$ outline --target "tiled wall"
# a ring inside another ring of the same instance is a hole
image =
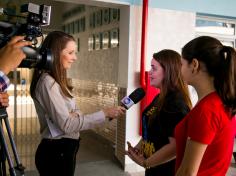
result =
[[[85,6],[85,11],[78,14],[70,18],[65,20],[63,25],[67,24],[82,18],[85,17],[85,30],[82,32],[75,32],[73,35],[78,42],[79,38],[79,50],[77,55],[79,59],[74,63],[72,68],[69,72],[69,77],[81,80],[84,80],[96,82],[110,83],[117,84],[118,76],[119,51],[119,47],[104,49],[95,50],[89,51],[88,42],[89,37],[94,34],[102,34],[103,32],[110,31],[113,29],[119,29],[119,20],[112,21],[108,24],[104,24],[99,26],[94,27],[90,27],[90,18],[91,14],[95,14],[99,11],[101,11],[105,8],[97,7]]]
[[[109,47],[108,49],[104,49],[94,50],[90,51],[89,48],[88,40],[91,35],[96,34],[102,33],[105,31],[110,31],[114,29],[119,29],[119,20],[111,20],[110,23],[103,24],[99,26],[93,27],[90,26],[90,18],[92,13],[96,15],[98,11],[102,11],[108,8],[104,8],[92,6],[85,6],[83,12],[65,19],[62,25],[65,25],[72,22],[85,17],[85,30],[82,32],[76,32],[72,33],[76,40],[79,41],[78,59],[71,69],[68,73],[69,78],[72,80],[72,84],[74,88],[73,92],[76,98],[79,107],[83,113],[91,113],[97,111],[106,106],[115,106],[119,104],[120,88],[118,87],[119,55],[119,47]],[[123,124],[125,124],[125,117],[120,120],[115,119],[111,121],[107,120],[103,126],[99,126],[94,129],[95,132],[104,137],[116,145],[116,155],[120,162],[124,165],[124,155],[125,147],[124,149],[125,135],[125,128]],[[120,92],[126,93],[126,89]],[[117,137],[117,131],[120,131]]]
[[[106,83],[95,81],[87,81],[76,79],[72,79],[72,83],[74,87],[74,88],[73,92],[77,100],[78,105],[82,112],[86,114],[87,113],[91,113],[99,110],[106,106],[113,106],[118,104],[118,86],[117,88],[115,84],[110,83]],[[106,138],[115,143],[116,135],[116,128],[117,120],[107,121],[109,120],[107,120],[104,125],[96,128],[95,131]]]
[[[77,103],[82,112],[87,113],[91,113],[102,108],[106,106],[114,106],[118,105],[120,101],[126,94],[126,89],[117,87],[115,84],[109,83],[105,83],[94,81],[87,81],[76,79],[72,79],[72,83],[74,87],[73,92],[77,100]],[[93,130],[100,135],[104,137],[115,144],[116,144],[115,155],[122,165],[124,165],[125,147],[125,121],[126,121],[125,117],[122,117],[117,120],[115,118],[111,121],[107,120],[103,126],[98,126]]]
[[[125,117],[123,118],[119,118],[117,121],[117,129],[116,148],[115,155],[122,165],[123,166],[125,166],[125,150],[126,140],[125,142],[126,136],[126,119]],[[120,88],[119,90],[118,96],[120,101],[125,95],[126,97],[127,92],[126,88]]]
[[[71,33],[79,43],[79,48],[77,56],[78,58],[77,62],[74,64],[68,75],[72,80],[74,87],[74,92],[77,98],[79,106],[84,113],[90,113],[98,110],[105,106],[110,106],[117,105],[118,97],[117,79],[118,71],[118,53],[119,49],[118,47],[114,48],[103,49],[88,51],[88,40],[90,35],[102,33],[119,27],[119,21],[112,21],[107,24],[103,24],[99,26],[93,27],[90,26],[90,18],[92,14],[97,14],[97,12],[101,12],[104,8],[88,6],[83,6],[83,8],[78,14],[72,15],[68,18],[64,19],[63,26],[67,25],[75,21],[85,18],[85,30],[79,32],[75,31]],[[115,142],[116,120],[110,122],[106,122],[103,127],[98,127],[95,131],[108,139],[113,142]],[[74,5],[71,9],[75,9]],[[68,9],[64,14],[68,13]]]

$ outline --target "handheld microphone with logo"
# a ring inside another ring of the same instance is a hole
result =
[[[139,88],[135,89],[129,96],[124,97],[121,101],[121,106],[125,107],[127,110],[132,106],[137,103],[145,96],[145,92],[143,88]]]
[[[140,88],[138,88],[134,90],[129,96],[125,96],[121,101],[121,106],[125,107],[127,110],[133,105],[137,103],[145,96],[145,92],[144,89]],[[113,118],[109,118],[109,121],[113,120],[111,119]]]

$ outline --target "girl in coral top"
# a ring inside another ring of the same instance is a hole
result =
[[[192,40],[183,47],[182,52],[182,73],[185,81],[196,89],[199,99],[197,104],[190,112],[177,126],[175,130],[176,148],[176,176],[196,176],[225,176],[231,161],[233,148],[236,124],[235,116],[236,112],[236,51],[231,47],[222,45],[222,43],[213,37],[202,36]]]

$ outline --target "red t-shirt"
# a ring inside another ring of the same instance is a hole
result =
[[[198,172],[197,176],[225,176],[227,172],[229,165],[231,161],[233,148],[234,139],[236,128],[236,122],[235,117],[230,120],[230,115],[226,112],[221,100],[217,93],[213,92],[203,98],[175,128],[176,148],[177,155],[176,160],[176,172],[178,168],[179,168],[183,158],[185,149],[186,141],[188,137],[195,141],[208,145],[202,159]]]

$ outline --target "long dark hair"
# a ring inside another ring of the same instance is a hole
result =
[[[41,47],[44,48],[50,49],[52,53],[53,57],[53,61],[52,68],[51,70],[45,70],[37,69],[37,67],[34,71],[30,88],[30,93],[33,99],[34,97],[35,99],[35,89],[38,81],[40,77],[43,73],[47,73],[51,75],[60,86],[63,93],[66,97],[72,98],[72,96],[70,93],[71,89],[72,91],[72,87],[69,83],[67,79],[67,75],[66,71],[63,67],[60,59],[60,55],[61,51],[65,48],[67,43],[70,41],[75,41],[75,39],[70,35],[60,31],[53,31],[48,34],[43,43]]]
[[[164,106],[167,94],[171,91],[172,92],[177,91],[181,92],[182,95],[185,102],[189,109],[191,109],[192,105],[191,101],[189,97],[189,93],[188,89],[187,84],[184,83],[181,72],[181,58],[180,54],[173,50],[166,49],[153,54],[153,58],[160,63],[164,71],[164,78],[162,82],[161,92],[160,94],[157,102],[158,106],[158,111],[160,111],[163,107]]]
[[[190,63],[191,63],[194,58],[200,61],[205,64],[206,68],[207,68],[208,74],[214,78],[214,86],[224,105],[228,109],[232,116],[236,114],[236,82],[235,84],[236,78],[236,53],[233,47],[226,46],[222,45],[220,41],[215,38],[207,36],[202,36],[194,39],[189,42],[183,47],[182,52],[182,57]]]

